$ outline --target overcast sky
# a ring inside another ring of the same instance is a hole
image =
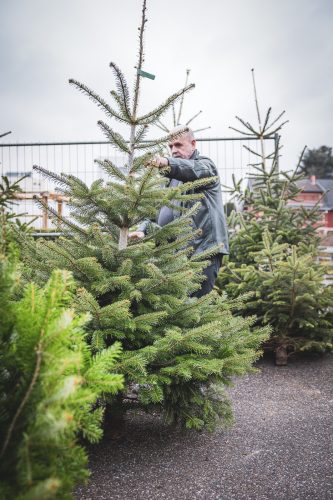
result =
[[[233,136],[228,125],[236,125],[235,114],[254,122],[255,114],[250,70],[254,66],[262,112],[270,105],[276,114],[285,109],[289,121],[282,135],[283,150],[282,167],[293,168],[303,146],[318,147],[323,144],[333,146],[333,0],[168,0],[147,0],[147,26],[145,38],[146,60],[144,69],[156,75],[155,81],[144,79],[141,100],[142,111],[155,107],[166,97],[183,86],[186,68],[191,68],[191,81],[197,85],[186,100],[183,115],[186,120],[201,109],[203,113],[194,123],[195,127],[212,126],[203,136]],[[105,140],[95,122],[105,116],[92,102],[67,83],[69,78],[74,78],[88,85],[106,99],[114,84],[108,62],[115,61],[132,83],[137,54],[137,28],[140,24],[141,0],[56,0],[1,0],[0,5],[0,132],[13,131],[5,142],[80,140]]]

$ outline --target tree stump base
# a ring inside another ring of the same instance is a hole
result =
[[[275,350],[275,362],[276,366],[286,366],[288,363],[288,355],[287,350],[285,346],[277,346]]]
[[[126,426],[125,413],[122,411],[113,411],[113,409],[108,407],[105,413],[104,422],[103,429],[104,427],[104,435],[105,439],[110,440],[117,441],[121,439],[125,436],[126,432]]]

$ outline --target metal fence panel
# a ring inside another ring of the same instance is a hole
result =
[[[22,221],[28,221],[34,217],[38,217],[34,223],[35,229],[46,228],[52,228],[52,223],[48,220],[34,201],[34,197],[43,197],[50,205],[61,213],[68,215],[66,203],[57,196],[54,183],[32,170],[32,166],[36,164],[58,174],[62,173],[73,174],[89,185],[95,180],[102,178],[106,179],[106,174],[93,160],[108,158],[120,167],[124,165],[126,156],[117,154],[109,142],[72,142],[0,144],[0,173],[7,176],[12,182],[23,176],[28,176],[20,183],[24,193],[19,200],[16,200],[12,210],[25,216],[21,216]],[[217,165],[222,185],[231,186],[232,182],[232,173],[238,179],[245,178],[250,169],[249,164],[253,159],[243,145],[252,147],[255,151],[259,151],[259,141],[251,138],[198,138],[197,147],[202,155],[210,157]],[[223,196],[224,202],[228,201],[228,195],[224,191]],[[273,139],[265,139],[272,142],[272,149],[274,149]]]

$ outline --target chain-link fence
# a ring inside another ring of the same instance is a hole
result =
[[[59,213],[67,215],[66,199],[59,195],[53,182],[47,179],[32,169],[33,165],[38,165],[58,174],[62,173],[73,174],[89,185],[95,180],[101,178],[105,179],[106,175],[94,160],[108,158],[118,166],[123,166],[125,162],[125,156],[117,154],[109,142],[56,142],[52,143],[38,143],[0,144],[0,172],[13,182],[22,177],[27,176],[20,184],[23,191],[13,205],[13,210],[21,215],[21,221],[28,221],[37,216],[34,225],[38,229],[52,229],[52,223],[35,202],[34,198],[40,198],[49,203]],[[244,146],[251,147],[254,151],[259,151],[259,141],[252,138],[197,138],[197,148],[202,155],[210,157],[217,164],[222,186],[232,186],[232,173],[237,180],[244,179],[250,170],[249,164],[255,160]],[[225,204],[228,200],[228,195],[223,187],[223,199]],[[274,138],[264,139],[272,144],[270,150],[274,150]]]

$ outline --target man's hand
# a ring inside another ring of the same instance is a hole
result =
[[[167,167],[169,165],[168,160],[167,158],[157,155],[155,155],[149,162],[147,165],[147,166],[159,168]]]
[[[128,238],[132,240],[136,240],[144,238],[145,234],[143,231],[134,231],[129,233]]]

